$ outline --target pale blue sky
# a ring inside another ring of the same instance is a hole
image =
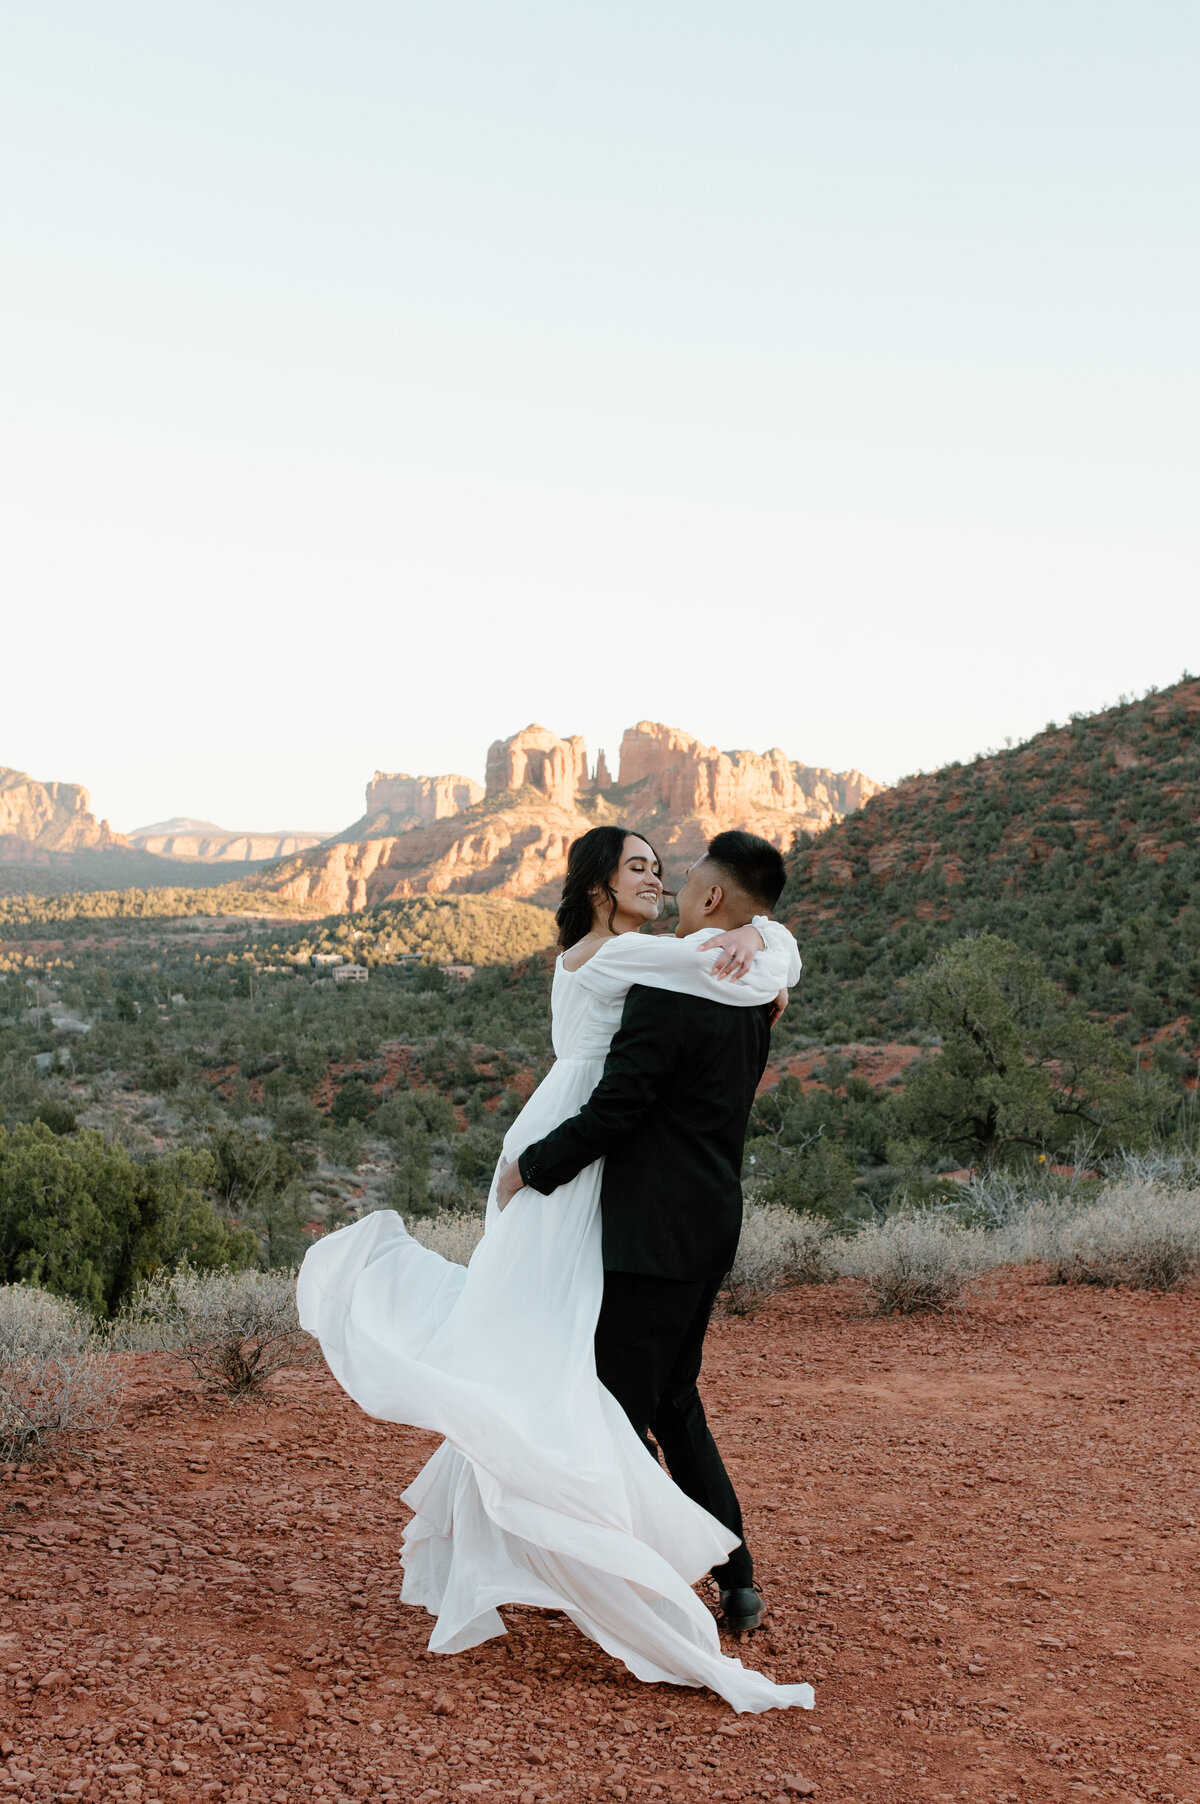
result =
[[[1004,741],[1200,665],[1197,581],[1200,12],[1191,4],[975,3],[526,3],[222,0],[184,5],[0,3],[0,499],[5,665],[0,762],[91,785],[95,806],[122,828],[180,811],[238,826],[341,826],[360,810],[362,784],[375,768],[481,773],[487,742],[535,719],[615,751],[622,726],[649,715],[714,740],[889,777]]]

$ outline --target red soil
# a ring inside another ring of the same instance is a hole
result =
[[[759,1095],[773,1087],[784,1076],[797,1077],[804,1089],[818,1089],[827,1087],[812,1078],[813,1071],[825,1064],[832,1053],[854,1063],[853,1075],[864,1079],[874,1088],[885,1086],[895,1077],[902,1076],[909,1066],[924,1055],[926,1048],[910,1043],[888,1043],[872,1045],[849,1043],[842,1046],[809,1048],[802,1052],[768,1064],[758,1089]]]
[[[321,1371],[287,1379],[270,1405],[211,1406],[160,1356],[137,1357],[120,1423],[93,1458],[10,1476],[0,1486],[0,1792],[17,1798],[455,1801],[790,1799],[874,1800],[1200,1799],[1200,1613],[1197,1609],[1200,1329],[1196,1298],[1057,1290],[1011,1273],[995,1280],[954,1318],[873,1321],[848,1285],[793,1292],[756,1317],[715,1325],[706,1380],[712,1415],[742,1494],[772,1618],[741,1651],[776,1678],[814,1681],[817,1710],[739,1719],[708,1694],[637,1683],[558,1616],[509,1609],[509,1635],[459,1657],[427,1656],[428,1618],[398,1603],[399,1492],[434,1444],[428,1435],[368,1422]]]

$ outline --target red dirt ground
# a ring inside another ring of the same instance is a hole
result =
[[[854,1062],[853,1075],[864,1079],[875,1089],[902,1075],[909,1065],[922,1057],[926,1049],[914,1044],[888,1043],[873,1045],[849,1043],[838,1047],[816,1047],[769,1063],[758,1087],[758,1094],[763,1094],[786,1076],[798,1077],[804,1089],[825,1088],[813,1079],[812,1072],[824,1064],[832,1053]]]
[[[849,1285],[793,1291],[754,1317],[715,1325],[706,1379],[711,1412],[742,1494],[772,1619],[742,1652],[777,1678],[814,1681],[817,1710],[739,1718],[706,1693],[638,1684],[558,1616],[508,1610],[509,1635],[461,1657],[426,1655],[427,1617],[398,1603],[399,1492],[434,1444],[425,1434],[368,1422],[321,1371],[289,1378],[270,1405],[207,1405],[165,1357],[137,1356],[121,1420],[96,1457],[8,1476],[0,1487],[0,1793],[23,1799],[236,1800],[556,1801],[819,1798],[865,1804],[1090,1798],[1200,1801],[1199,1431],[1200,1317],[1196,1297],[1053,1290],[1028,1273],[998,1276],[953,1318],[874,1321]]]

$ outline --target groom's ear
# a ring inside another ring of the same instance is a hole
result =
[[[723,903],[723,892],[719,884],[713,884],[709,889],[704,901],[703,907],[706,914],[718,911]]]

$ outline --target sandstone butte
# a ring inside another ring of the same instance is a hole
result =
[[[0,767],[0,854],[8,861],[47,852],[104,851],[129,846],[128,838],[111,830],[106,820],[97,820],[90,810],[88,789],[75,784],[38,781],[26,773],[7,767]]]
[[[678,729],[642,720],[623,734],[617,780],[612,782],[602,750],[590,773],[586,747],[579,735],[565,739],[533,724],[488,749],[484,787],[463,776],[418,777],[377,772],[366,790],[366,814],[334,840],[285,860],[263,877],[263,885],[286,897],[332,912],[351,912],[394,898],[425,894],[493,894],[546,904],[556,902],[571,841],[594,825],[620,820],[647,834],[662,856],[672,883],[715,833],[734,827],[755,831],[787,851],[798,834],[815,834],[856,809],[883,787],[856,771],[839,772],[794,762],[780,750],[723,752]]]

